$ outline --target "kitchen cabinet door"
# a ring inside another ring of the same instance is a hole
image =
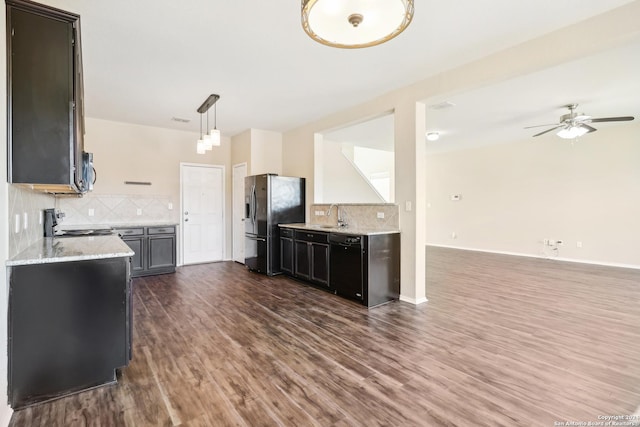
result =
[[[308,280],[310,277],[310,273],[309,269],[310,265],[309,256],[309,246],[307,242],[303,241],[297,241],[296,239],[295,243],[295,269],[294,276]]]
[[[310,268],[310,280],[320,285],[328,287],[329,285],[329,245],[313,243],[314,244],[310,244],[311,251],[311,255],[310,259],[311,263]]]
[[[293,239],[289,238],[281,237],[280,242],[280,251],[281,269],[284,273],[289,274],[294,274],[294,243]]]
[[[78,15],[19,0],[7,0],[8,25],[10,26],[7,55],[8,67],[8,112],[9,182],[14,183],[32,184],[34,189],[58,193],[86,192],[87,186],[83,183],[82,162],[84,129],[82,111],[82,66]]]
[[[144,236],[134,237],[123,238],[123,241],[135,252],[131,259],[131,271],[133,276],[135,276],[139,273],[143,272],[145,268],[144,262],[146,253],[145,242],[146,239]]]
[[[175,256],[176,250],[175,235],[153,235],[148,237],[148,268],[150,272],[154,270],[165,270],[167,269],[174,270],[176,263]]]

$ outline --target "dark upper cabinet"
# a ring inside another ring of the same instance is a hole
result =
[[[35,189],[56,193],[81,193],[87,191],[88,185],[83,178],[83,138],[84,132],[82,66],[80,39],[80,16],[25,0],[6,0],[7,10],[8,120],[8,182],[18,184],[30,184]]]

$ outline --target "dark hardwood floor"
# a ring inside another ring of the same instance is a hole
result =
[[[640,404],[640,271],[428,247],[427,287],[428,303],[417,306],[397,301],[372,310],[281,276],[271,278],[247,272],[243,266],[228,262],[179,268],[176,274],[134,279],[135,342],[133,362],[120,373],[118,385],[103,387],[13,413],[12,426],[174,426],[278,426],[552,426],[558,421],[598,422],[598,416],[631,415]]]

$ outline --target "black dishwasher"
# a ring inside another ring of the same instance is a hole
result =
[[[338,294],[345,297],[355,299],[359,301],[364,301],[363,282],[363,258],[364,252],[362,235],[352,235],[332,233],[329,235],[330,251],[330,286]]]

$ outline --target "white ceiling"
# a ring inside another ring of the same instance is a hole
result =
[[[593,124],[600,135],[612,126],[627,126],[640,121],[640,40],[628,45],[494,85],[444,98],[426,100],[427,107],[426,116],[427,131],[441,132],[441,138],[436,142],[427,141],[427,151],[431,153],[525,140],[534,140],[533,135],[550,128],[559,121],[560,116],[569,112],[564,106],[573,103],[579,104],[578,111],[594,117],[635,116],[634,122],[600,123]],[[436,110],[428,107],[446,100],[457,105],[448,109]],[[554,131],[536,138],[542,139],[558,138]],[[547,123],[551,126],[531,129],[523,128]]]
[[[210,93],[219,93],[218,126],[227,137],[249,128],[285,131],[342,109],[356,105],[444,70],[452,68],[627,3],[632,0],[540,0],[533,2],[506,0],[421,0],[416,2],[414,21],[404,33],[386,44],[361,50],[344,50],[327,47],[312,41],[300,27],[300,1],[210,0],[171,1],[167,0],[40,0],[46,3],[81,14],[87,116],[97,118],[194,131],[198,132],[199,118],[196,109]],[[171,117],[191,119],[189,124],[171,122]],[[589,108],[596,115],[600,111]]]

